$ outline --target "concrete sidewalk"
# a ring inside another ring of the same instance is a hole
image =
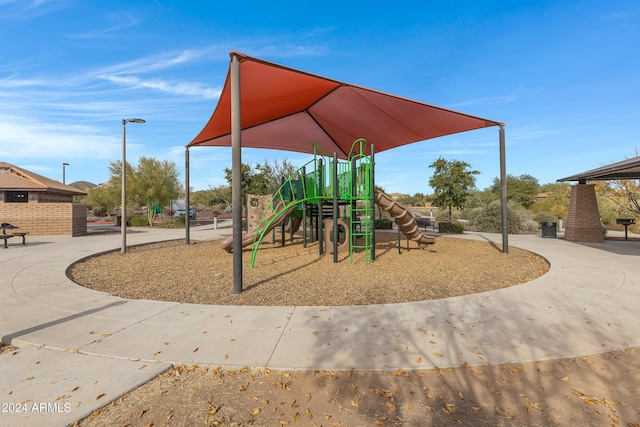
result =
[[[640,345],[637,308],[640,294],[639,242],[609,241],[599,244],[582,244],[531,236],[510,236],[510,245],[535,252],[548,259],[552,267],[546,275],[531,282],[497,291],[440,300],[387,305],[340,307],[283,307],[211,306],[142,300],[127,300],[77,286],[64,275],[67,266],[82,257],[120,247],[120,234],[103,236],[71,237],[32,237],[25,246],[15,244],[0,252],[3,275],[0,279],[0,338],[21,348],[16,355],[0,355],[0,371],[3,381],[0,404],[28,401],[27,412],[19,414],[0,413],[0,424],[59,425],[79,419],[176,363],[234,367],[244,366],[279,369],[408,369],[529,361],[591,354]],[[128,234],[129,245],[184,237],[184,230],[153,230]],[[231,233],[231,229],[213,230],[208,226],[191,230],[193,240],[220,238]],[[69,403],[69,411],[32,411],[31,403]],[[501,235],[466,233],[461,237],[501,242]]]

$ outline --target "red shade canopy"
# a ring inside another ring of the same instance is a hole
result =
[[[242,147],[276,149],[309,153],[313,153],[312,143],[317,143],[328,153],[336,152],[340,158],[346,158],[354,141],[359,138],[365,138],[379,152],[403,145],[451,134],[503,124],[497,122],[318,76],[255,58],[233,51],[230,56],[237,56],[240,66],[240,97],[242,140]],[[231,146],[231,81],[228,73],[217,107],[203,130],[187,146]]]

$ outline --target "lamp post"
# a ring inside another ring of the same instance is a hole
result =
[[[122,255],[126,253],[126,178],[126,125],[128,122],[135,123],[145,123],[145,120],[138,118],[130,118],[128,119],[123,119],[122,122],[123,131],[122,136],[122,154],[121,177],[122,182],[121,219],[121,234],[122,238],[121,251]]]
[[[63,163],[62,164],[62,180],[63,184],[66,184],[65,171],[65,167],[69,165],[70,164],[65,162]]]

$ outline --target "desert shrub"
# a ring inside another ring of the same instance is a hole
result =
[[[149,224],[147,217],[142,215],[135,215],[131,217],[130,217],[128,221],[128,224],[132,226],[138,227],[143,226],[148,226]]]
[[[376,219],[374,225],[376,230],[377,229],[392,229],[392,225],[393,223],[390,219],[384,218],[380,219]]]
[[[543,222],[558,222],[558,219],[552,213],[546,212],[538,212],[540,213],[536,213],[533,217],[533,220],[538,224],[542,223]]]
[[[156,224],[157,227],[162,228],[184,228],[185,224],[184,216],[180,216],[179,218],[175,218],[171,216],[165,216],[159,220]]]
[[[449,233],[462,234],[464,231],[464,226],[460,222],[453,220],[455,221],[442,221],[438,223],[438,229],[440,233]]]
[[[470,220],[474,226],[476,231],[483,232],[502,233],[502,209],[500,200],[496,200],[483,207],[474,209],[470,216]],[[530,213],[519,204],[510,201],[507,205],[507,226],[509,234],[518,234],[522,232],[527,232],[536,231],[539,227],[538,223],[532,218]]]
[[[449,221],[449,213],[447,209],[441,209],[443,208],[439,209],[435,212],[435,220],[439,222],[440,221]],[[452,212],[452,217],[451,219],[455,221],[456,220],[461,218],[462,217],[462,213],[461,211],[457,209],[453,209]]]
[[[98,217],[104,217],[108,216],[108,212],[106,208],[100,207],[94,207],[92,211],[93,216]]]

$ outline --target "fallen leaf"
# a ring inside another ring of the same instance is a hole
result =
[[[453,414],[455,406],[455,404],[453,403],[446,403],[443,405],[443,409],[446,413],[450,414]]]
[[[391,391],[379,388],[375,389],[371,389],[369,390],[376,394],[384,397],[388,399],[393,399],[393,395]]]
[[[213,415],[218,412],[218,411],[222,406],[222,404],[217,406],[213,405],[210,405],[210,408],[208,412],[209,415]]]

